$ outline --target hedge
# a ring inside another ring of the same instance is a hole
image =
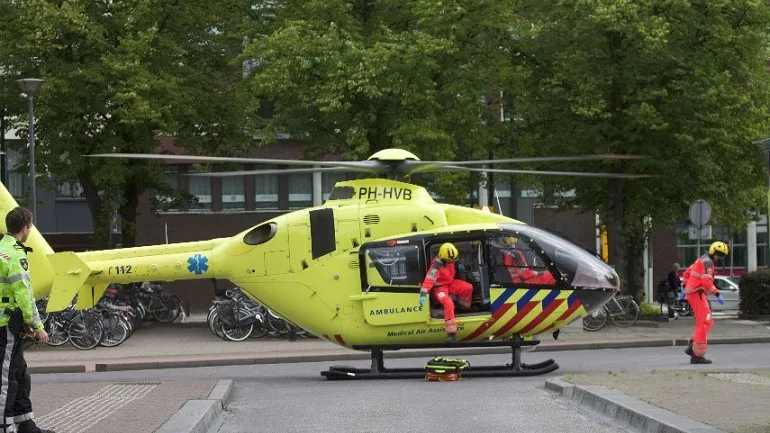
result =
[[[750,315],[770,315],[770,270],[766,269],[759,270],[747,273],[741,276],[739,283],[740,291],[740,310],[743,314]]]

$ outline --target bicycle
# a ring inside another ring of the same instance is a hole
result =
[[[587,331],[597,331],[605,326],[609,318],[617,327],[627,327],[632,325],[637,321],[639,313],[639,307],[631,295],[621,295],[612,298],[600,308],[583,318],[583,328]]]

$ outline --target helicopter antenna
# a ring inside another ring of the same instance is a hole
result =
[[[497,203],[498,211],[500,215],[503,215],[500,201],[499,196],[496,189],[494,190],[493,190]],[[515,199],[515,197],[512,197],[512,199]]]

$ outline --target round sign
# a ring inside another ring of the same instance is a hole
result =
[[[711,214],[711,207],[705,200],[699,199],[692,203],[689,210],[689,216],[691,221],[694,225],[699,227],[705,225],[709,221]]]

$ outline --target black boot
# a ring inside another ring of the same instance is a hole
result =
[[[693,342],[693,338],[688,341],[688,345],[687,347],[684,351],[684,353],[692,357],[694,355],[692,351]]]
[[[41,429],[35,424],[34,420],[28,420],[17,424],[17,433],[55,433],[53,430]]]
[[[711,360],[706,358],[702,356],[698,357],[699,356],[691,356],[690,363],[693,364],[711,364],[712,362]]]
[[[447,334],[446,342],[456,342],[456,335],[454,334]]]

